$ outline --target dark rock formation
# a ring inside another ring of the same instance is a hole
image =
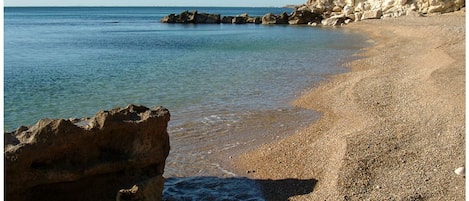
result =
[[[247,19],[247,18],[239,16],[235,16],[237,17],[232,18],[232,23],[235,24],[245,24]]]
[[[164,165],[170,149],[167,127],[170,116],[168,109],[160,107],[151,110],[143,106],[128,105],[128,107],[98,112],[94,117],[77,121],[60,119],[55,120],[43,119],[30,128],[22,127],[11,133],[5,133],[5,167],[5,186],[6,200],[13,201],[33,200],[37,201],[72,200],[115,200],[118,189],[129,188],[136,184],[141,190],[140,200],[156,200],[161,199]],[[154,187],[151,191],[145,190],[148,186]]]
[[[197,11],[190,12],[186,10],[187,11],[184,11],[178,15],[174,14],[169,14],[171,15],[166,16],[162,19],[159,21],[166,23],[197,23],[197,22],[196,18],[198,14]],[[202,21],[201,19],[200,21]]]
[[[280,15],[278,15],[270,13],[265,14],[262,18],[262,24],[288,24],[289,19],[289,15],[285,12]]]
[[[179,14],[170,14],[161,19],[160,22],[167,23],[183,23],[206,24],[217,24],[221,23],[238,24],[243,24],[250,23],[261,24],[261,17],[251,17],[246,13],[236,16],[223,16],[222,18],[220,14],[199,13],[196,11],[191,12],[185,11]]]
[[[321,22],[322,18],[322,16],[318,14],[314,13],[309,10],[295,10],[289,18],[289,19],[288,23],[293,25],[298,24],[307,24],[313,22]]]
[[[232,23],[234,17],[232,16],[223,16],[221,22],[222,23]]]
[[[201,14],[196,14],[196,18],[195,23],[199,23],[215,24],[219,24],[221,22],[221,18],[220,14],[215,14],[199,13]]]
[[[186,10],[181,13],[177,15],[175,14],[171,14],[161,19],[160,21],[164,23],[186,23],[203,24],[207,23],[212,24],[217,24],[221,23],[221,18],[220,14],[218,14],[198,13],[197,11],[190,12]]]

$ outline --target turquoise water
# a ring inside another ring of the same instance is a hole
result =
[[[290,106],[290,101],[329,75],[346,71],[339,65],[363,47],[364,38],[341,29],[278,25],[273,26],[248,24],[242,25],[220,24],[213,25],[165,24],[158,22],[165,15],[196,9],[200,12],[219,13],[224,16],[247,13],[253,16],[261,16],[268,12],[279,13],[292,10],[284,8],[210,8],[152,7],[109,8],[105,7],[63,8],[5,8],[4,24],[4,109],[5,130],[10,131],[21,125],[31,125],[41,118],[78,118],[93,116],[97,111],[134,104],[140,104],[150,107],[161,105],[169,109],[172,116],[169,129],[172,147],[166,168],[165,177],[184,178],[192,176],[214,176],[219,177],[236,176],[226,159],[242,150],[247,150],[260,144],[284,137],[318,117],[317,113]]]

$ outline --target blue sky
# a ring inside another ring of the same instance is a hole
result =
[[[4,6],[235,6],[258,7],[280,7],[288,4],[292,4],[297,5],[305,3],[308,0],[243,0],[231,1],[209,0],[190,1],[174,0],[159,0],[157,1],[145,0],[80,0],[4,0]]]

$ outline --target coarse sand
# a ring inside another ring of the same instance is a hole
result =
[[[355,22],[340,29],[367,34],[372,45],[359,55],[358,59],[344,64],[352,70],[346,73],[334,76],[295,101],[294,105],[321,112],[323,116],[309,126],[291,136],[279,141],[263,145],[257,149],[241,155],[235,162],[234,166],[242,176],[261,181],[290,181],[284,185],[275,186],[268,182],[261,183],[265,196],[267,200],[443,200],[465,200],[465,177],[455,174],[454,169],[465,165],[465,10],[451,13],[424,17],[412,16]]]

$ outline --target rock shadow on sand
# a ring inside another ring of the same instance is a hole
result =
[[[163,201],[190,201],[194,200],[219,201],[234,201],[238,200],[249,201],[284,201],[293,196],[308,194],[312,192],[317,182],[317,179],[309,179],[305,180],[295,179],[269,180],[255,180],[243,177],[224,178],[207,176],[202,176],[198,177],[193,177],[171,178],[166,179],[163,195]]]

